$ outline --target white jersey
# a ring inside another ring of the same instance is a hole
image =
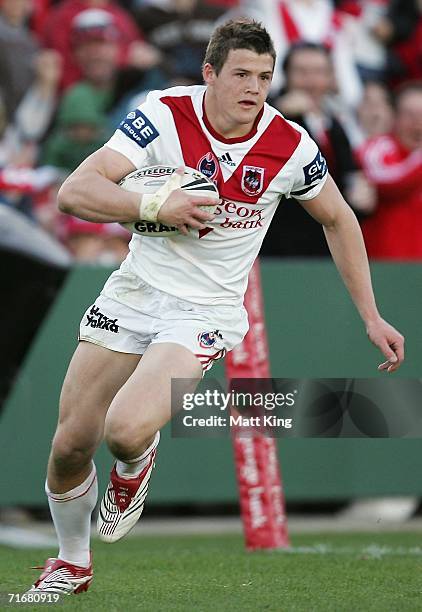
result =
[[[123,265],[153,287],[188,301],[200,304],[219,304],[236,305],[242,303],[247,284],[248,273],[259,251],[267,229],[282,195],[303,200],[311,199],[319,193],[327,177],[326,163],[317,146],[304,129],[292,122],[285,120],[277,110],[266,104],[258,117],[253,130],[246,137],[225,139],[213,130],[204,112],[205,86],[190,86],[151,92],[144,103],[127,115],[106,145],[125,156],[138,168],[159,164],[179,166],[184,165],[196,168],[217,183],[222,203],[217,208],[217,217],[203,230],[191,230],[189,236],[178,235],[170,238],[151,238],[134,235],[130,243],[130,253]]]

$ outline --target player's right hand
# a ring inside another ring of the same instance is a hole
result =
[[[193,196],[188,194],[180,188],[184,171],[184,167],[179,167],[164,185],[160,189],[157,193],[161,192],[163,196],[168,195],[158,212],[157,220],[166,225],[178,227],[181,234],[185,235],[189,235],[189,228],[196,229],[205,229],[206,225],[203,223],[211,221],[215,218],[215,213],[204,210],[200,207],[207,206],[216,207],[220,201],[212,198]]]
[[[182,234],[188,234],[187,226],[193,229],[203,229],[206,227],[205,223],[211,221],[215,218],[215,214],[201,209],[201,206],[217,206],[219,201],[213,198],[194,196],[189,195],[181,189],[174,189],[169,195],[160,209],[157,218],[161,223],[171,226],[178,226]]]

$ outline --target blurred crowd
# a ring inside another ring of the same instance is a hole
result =
[[[278,54],[270,101],[285,117],[302,124],[319,144],[337,185],[359,218],[370,258],[389,260],[422,260],[422,0],[174,0],[0,0],[0,206],[12,207],[65,245],[76,261],[111,264],[120,262],[126,256],[129,234],[119,224],[93,224],[63,215],[56,208],[56,194],[62,180],[110,137],[121,117],[143,101],[148,91],[176,85],[202,83],[201,62],[214,25],[230,17],[249,16],[263,22],[273,37]],[[321,227],[294,200],[283,200],[263,246],[263,254],[277,256],[325,256],[328,252]]]

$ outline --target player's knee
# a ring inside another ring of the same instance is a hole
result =
[[[122,460],[132,458],[138,454],[139,454],[139,447],[141,443],[139,436],[136,436],[129,428],[123,427],[121,428],[114,428],[106,432],[105,439],[112,454],[116,457]]]
[[[144,426],[133,427],[133,425],[126,423],[117,423],[108,421],[106,423],[104,436],[108,446],[114,456],[122,460],[131,459],[143,452],[145,443],[156,433],[152,431],[152,427]]]
[[[51,459],[57,472],[65,474],[82,468],[89,463],[92,459],[95,449],[92,445],[84,441],[73,436],[68,432],[58,430],[55,435],[52,444]]]

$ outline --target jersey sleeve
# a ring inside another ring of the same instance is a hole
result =
[[[149,94],[145,102],[135,109],[127,114],[125,118],[120,122],[118,128],[105,145],[106,146],[124,155],[133,163],[136,168],[140,168],[154,163],[154,146],[155,142],[160,136],[156,114],[153,101],[151,94]]]
[[[317,196],[321,190],[328,176],[326,161],[315,142],[303,128],[296,126],[301,132],[301,140],[299,144],[294,172],[290,189],[288,196],[300,200],[309,200]]]

